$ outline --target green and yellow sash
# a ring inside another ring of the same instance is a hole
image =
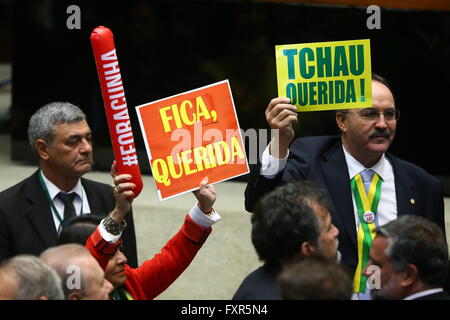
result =
[[[351,181],[351,185],[354,195],[359,217],[359,223],[357,235],[358,259],[358,265],[355,274],[353,283],[354,285],[354,292],[358,293],[362,293],[366,292],[366,277],[362,273],[368,263],[370,250],[375,234],[375,220],[378,204],[380,199],[382,179],[381,180],[375,172],[367,195],[366,193],[361,175],[357,174]]]
[[[123,287],[119,287],[114,290],[111,295],[113,300],[134,300],[134,299],[128,291]]]

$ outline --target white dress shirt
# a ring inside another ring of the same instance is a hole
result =
[[[445,291],[442,289],[444,288],[438,288],[434,289],[431,289],[419,292],[416,293],[411,295],[404,298],[402,299],[405,300],[413,300],[422,297],[437,293]]]
[[[75,197],[73,202],[75,210],[77,216],[81,214],[91,213],[87,197],[84,189],[81,183],[80,178],[74,188],[67,192],[68,193],[76,193],[76,197]],[[61,190],[54,184],[46,178],[42,171],[39,171],[47,188],[50,198],[53,202],[55,208],[62,219],[64,218],[64,204],[61,199],[56,196],[61,192],[65,193],[65,192]],[[57,230],[59,229],[60,223],[53,209],[51,208],[51,210],[56,229]]]
[[[383,155],[379,161],[379,162],[370,168],[366,168],[345,150],[344,146],[342,146],[344,153],[350,179],[348,183],[350,184],[350,180],[364,169],[371,169],[375,171],[383,181],[381,188],[381,195],[377,212],[378,226],[381,226],[397,218],[397,208],[395,188],[395,178],[392,166],[383,153]],[[269,179],[274,178],[277,174],[285,168],[287,161],[287,157],[283,159],[278,159],[269,154],[270,143],[262,154],[260,174]],[[352,199],[356,228],[357,231],[359,224],[359,217],[354,196],[352,191]]]

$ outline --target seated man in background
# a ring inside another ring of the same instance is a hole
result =
[[[63,300],[64,296],[61,285],[61,280],[54,270],[40,259],[34,256],[28,255],[20,255],[7,259],[0,264],[0,300]]]
[[[419,216],[405,215],[381,227],[376,230],[377,235],[373,241],[368,264],[364,272],[369,279],[373,279],[371,291],[373,299],[406,300],[450,300],[450,296],[443,290],[447,275],[448,265],[448,250],[446,241],[441,229],[438,225]]]
[[[319,255],[309,255],[285,266],[285,267],[278,277],[278,283],[281,293],[282,298],[286,300],[351,300],[353,292],[353,286],[351,277],[348,271],[342,266],[333,261]]]
[[[59,246],[53,247],[46,250],[41,254],[41,258],[44,262],[55,270],[58,274],[62,282],[62,287],[64,294],[66,300],[108,300],[111,292],[113,288],[110,282],[105,279],[105,275],[98,263],[91,255],[87,249],[81,245],[77,244],[67,244]]]
[[[116,202],[116,207],[107,217],[100,222],[94,217],[87,222],[88,217],[76,217],[66,223],[60,236],[60,242],[71,242],[84,243],[105,271],[105,277],[114,285],[113,299],[122,300],[148,300],[153,299],[169,287],[190,264],[198,251],[206,240],[212,230],[211,226],[220,219],[220,215],[212,209],[216,196],[214,186],[207,186],[207,178],[203,179],[199,190],[193,192],[199,202],[188,213],[180,230],[164,247],[159,254],[155,255],[152,259],[146,261],[139,267],[134,269],[127,265],[127,258],[121,250],[122,242],[120,238],[122,231],[125,227],[124,218],[131,206],[131,202],[133,183],[127,182],[131,176],[126,174],[116,176],[116,170],[114,164],[112,170],[114,178]]]
[[[328,208],[328,202],[322,188],[311,182],[306,181],[301,183],[294,183],[283,185],[266,195],[259,201],[251,218],[252,228],[251,236],[253,244],[259,257],[265,264],[249,274],[243,281],[232,299],[239,300],[280,300],[281,296],[276,282],[276,278],[283,265],[301,256],[305,256],[319,253],[331,260],[336,260],[337,254],[337,238],[339,231],[331,222],[331,218]]]

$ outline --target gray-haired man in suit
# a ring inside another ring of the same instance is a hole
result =
[[[81,177],[86,173],[91,171],[93,154],[92,133],[84,114],[81,109],[67,102],[54,102],[46,105],[37,110],[30,119],[28,130],[29,142],[39,159],[39,169],[31,176],[8,189],[0,193],[0,261],[9,257],[19,254],[29,254],[38,255],[47,248],[57,244],[58,228],[63,220],[72,216],[90,213],[106,215],[114,208],[115,201],[112,186],[96,182]],[[127,215],[127,227],[124,236],[124,246],[131,265],[137,266],[137,259],[136,242],[132,215]]]

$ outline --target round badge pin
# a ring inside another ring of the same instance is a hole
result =
[[[364,222],[369,223],[367,224],[374,222],[375,218],[375,214],[372,212],[368,211],[363,214],[363,218]]]

